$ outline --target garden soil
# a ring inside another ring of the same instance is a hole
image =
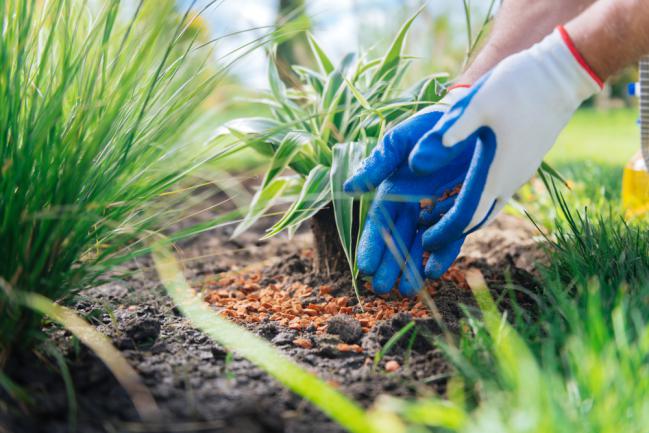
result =
[[[312,270],[312,240],[307,232],[290,239],[283,237],[258,242],[260,232],[251,232],[231,240],[231,228],[215,229],[179,246],[178,252],[186,275],[198,294],[216,310],[273,343],[277,348],[368,408],[382,394],[406,397],[443,395],[450,368],[434,341],[444,327],[456,335],[463,315],[462,305],[472,308],[475,304],[462,275],[469,268],[480,268],[495,296],[512,293],[504,288],[508,283],[534,291],[534,264],[544,258],[533,238],[539,233],[525,220],[503,215],[467,242],[459,261],[442,280],[426,287],[443,319],[442,325],[430,317],[423,300],[403,300],[396,295],[380,298],[361,286],[361,299],[365,308],[360,308],[348,275],[338,274],[322,279]],[[16,354],[5,371],[29,392],[34,401],[30,408],[17,405],[4,394],[0,394],[0,432],[70,432],[72,415],[78,432],[217,432],[247,433],[268,432],[312,433],[340,432],[340,428],[306,401],[288,391],[249,362],[215,344],[180,315],[160,285],[150,257],[133,262],[120,277],[81,293],[73,307],[111,339],[140,375],[162,411],[161,419],[145,423],[140,421],[127,395],[100,360],[66,332],[49,324],[51,346],[63,354],[68,363],[74,385],[76,409],[71,412],[65,384],[55,359],[42,354]],[[374,368],[372,359],[388,339],[414,319],[418,335],[411,346],[407,336]],[[520,293],[518,301],[534,310]]]

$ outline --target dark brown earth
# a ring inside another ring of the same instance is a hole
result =
[[[228,354],[180,316],[158,282],[151,260],[146,257],[129,266],[127,275],[83,292],[74,307],[110,338],[141,376],[164,414],[154,423],[141,423],[127,395],[99,360],[65,331],[49,326],[50,338],[68,361],[72,375],[78,407],[75,417],[78,432],[218,432],[247,433],[262,432],[321,433],[342,431],[311,405],[282,387],[247,361]],[[403,303],[398,297],[380,301],[365,289],[362,294],[363,302],[387,302],[399,309],[387,317],[366,324],[338,311],[323,326],[297,327],[268,319],[256,321],[238,320],[250,329],[269,340],[281,350],[338,387],[365,406],[370,406],[381,393],[407,397],[443,394],[449,367],[441,351],[435,347],[434,337],[440,333],[440,325],[428,317],[413,317],[412,310],[417,301]],[[206,297],[216,288],[209,285],[223,278],[233,279],[218,289],[238,290],[237,281],[247,284],[243,276],[256,274],[255,282],[260,290],[272,284],[296,283],[312,289],[318,296],[323,286],[336,297],[347,297],[347,306],[356,312],[355,299],[348,275],[340,272],[325,282],[312,271],[311,235],[302,234],[291,240],[280,238],[265,242],[256,241],[258,234],[250,233],[234,240],[229,239],[231,229],[225,228],[210,232],[180,246],[186,276]],[[480,268],[495,295],[503,294],[506,279],[527,290],[534,290],[533,263],[542,258],[534,241],[535,229],[520,219],[504,215],[466,244],[452,276],[433,285],[431,294],[448,330],[455,332],[463,315],[461,305],[474,306],[472,295],[462,282],[461,274],[470,267]],[[35,401],[30,408],[20,407],[0,392],[0,432],[39,432],[56,433],[69,431],[69,404],[63,380],[54,360],[45,355],[17,354],[5,371],[29,391]],[[404,343],[383,359],[378,369],[372,367],[371,359],[390,337],[414,319],[417,324],[417,339],[410,352]]]

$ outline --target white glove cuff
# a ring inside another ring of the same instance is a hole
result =
[[[542,67],[549,69],[550,76],[556,80],[556,84],[560,89],[557,93],[565,95],[567,104],[578,106],[585,100],[602,90],[603,82],[587,63],[575,46],[569,35],[563,27],[559,26],[555,31],[541,42],[531,49],[537,57]]]

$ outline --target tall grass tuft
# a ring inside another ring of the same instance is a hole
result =
[[[534,321],[523,322],[499,312],[480,275],[467,277],[480,307],[481,318],[470,317],[459,345],[449,349],[458,370],[456,381],[461,383],[465,393],[463,398],[448,402],[424,400],[413,402],[386,400],[381,407],[385,410],[397,412],[407,424],[422,431],[442,427],[458,432],[476,432],[493,431],[519,433],[528,432],[643,432],[649,421],[649,306],[649,233],[645,224],[631,225],[615,214],[590,218],[588,212],[575,212],[554,187],[553,192],[561,216],[549,252],[551,263],[541,271],[542,292],[537,294],[538,310]]]
[[[211,149],[193,144],[188,128],[206,97],[212,92],[220,74],[206,68],[207,51],[192,48],[193,40],[184,34],[191,21],[176,10],[174,1],[141,2],[65,0],[0,0],[0,197],[0,353],[4,358],[11,346],[30,346],[41,336],[38,316],[25,310],[20,302],[22,293],[35,292],[55,301],[64,300],[105,271],[108,263],[114,264],[127,257],[129,245],[146,231],[156,229],[160,195],[210,157]]]

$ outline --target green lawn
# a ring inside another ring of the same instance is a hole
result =
[[[606,111],[600,111],[585,109],[577,112],[567,127],[560,136],[557,143],[548,156],[548,162],[555,164],[563,164],[588,160],[596,163],[623,166],[639,148],[639,131],[636,121],[638,114],[637,109],[622,109]]]
[[[622,109],[603,111],[585,109],[577,112],[546,159],[556,169],[572,184],[571,191],[565,191],[565,198],[574,209],[588,208],[592,211],[620,210],[623,169],[626,164],[640,147],[638,127],[636,121],[638,114],[637,109]],[[556,214],[553,204],[542,190],[527,185],[519,193],[521,200],[531,214],[546,225],[550,225]]]

